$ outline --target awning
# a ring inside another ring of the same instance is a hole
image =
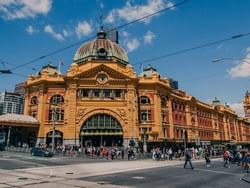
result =
[[[121,132],[81,132],[81,136],[102,136],[100,135],[105,136],[105,135],[112,136],[119,135],[123,135],[123,133]]]
[[[56,134],[55,133],[54,138],[62,138],[62,136],[58,134]],[[53,138],[53,135],[48,135],[49,138]]]

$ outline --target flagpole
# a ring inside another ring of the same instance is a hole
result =
[[[59,59],[58,71],[60,74],[61,72],[60,70],[61,66],[61,61]]]

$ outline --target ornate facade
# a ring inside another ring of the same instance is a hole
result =
[[[219,101],[214,101],[213,104],[207,104],[193,97],[173,86],[172,80],[161,76],[153,67],[149,66],[141,73],[137,76],[128,60],[127,54],[117,43],[113,42],[106,38],[106,33],[101,30],[97,35],[96,39],[80,46],[75,55],[72,63],[67,73],[64,75],[59,72],[56,67],[50,65],[44,66],[38,75],[31,75],[26,83],[25,102],[25,114],[30,115],[38,119],[40,123],[37,142],[44,143],[51,143],[52,131],[55,127],[57,143],[74,144],[82,144],[105,145],[110,146],[114,144],[128,146],[131,140],[135,141],[136,145],[142,143],[144,138],[147,143],[152,145],[162,143],[166,139],[168,144],[182,143],[185,130],[188,134],[188,143],[200,144],[196,142],[220,143],[234,141],[238,143],[250,143],[250,122],[243,118],[239,118],[233,110],[228,106],[219,104]],[[248,98],[245,98],[245,107],[250,106]]]

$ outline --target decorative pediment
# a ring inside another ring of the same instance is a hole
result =
[[[101,83],[106,81],[106,79],[116,79],[114,80],[121,79],[129,79],[133,78],[129,76],[127,71],[126,68],[122,69],[119,70],[119,69],[116,70],[103,64],[102,64],[98,66],[80,73],[76,76],[81,79],[81,78],[86,79],[99,79]],[[101,80],[102,79],[104,80]]]

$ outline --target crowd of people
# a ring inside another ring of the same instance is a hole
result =
[[[238,150],[232,150],[224,149],[223,153],[224,167],[229,168],[231,164],[237,164],[238,166],[242,166],[245,172],[249,173],[250,165],[250,151],[246,149],[240,149],[242,150],[236,149]]]
[[[231,164],[236,164],[244,169],[248,174],[250,167],[250,149],[240,149],[224,147],[221,151],[216,150],[211,146],[207,147],[194,147],[186,148],[186,150],[178,148],[165,148],[156,147],[151,150],[152,159],[157,161],[160,160],[168,160],[179,159],[184,158],[185,161],[184,166],[185,169],[188,163],[192,170],[194,168],[192,164],[192,159],[201,159],[199,158],[205,159],[205,163],[206,167],[211,167],[211,157],[216,156],[222,156],[224,161],[224,167],[229,169]],[[120,147],[114,146],[116,147],[106,147],[102,146],[98,147],[90,146],[83,147],[79,146],[71,145],[58,144],[56,147],[55,154],[61,155],[72,156],[88,156],[92,158],[104,158],[113,160],[116,159],[124,159],[126,154],[128,160],[136,159],[137,157],[144,156],[138,148],[129,146],[128,148]],[[18,148],[25,148],[29,149],[28,144],[23,144]],[[38,144],[38,147],[49,148],[49,146],[42,144]]]
[[[155,160],[172,160],[178,158],[176,159],[183,157],[185,161],[184,166],[185,169],[189,163],[190,168],[194,170],[194,168],[192,164],[192,159],[197,159],[204,158],[205,160],[205,166],[210,168],[211,164],[211,157],[214,156],[219,156],[214,153],[214,149],[212,147],[198,148],[190,147],[192,148],[186,148],[186,150],[180,150],[182,149],[174,150],[172,148],[168,148],[164,151],[159,148],[154,148],[152,151],[152,159]],[[223,148],[221,152],[220,152],[223,158],[224,162],[224,167],[229,169],[231,164],[237,164],[238,166],[242,166],[243,170],[248,173],[249,173],[250,165],[250,150],[246,149],[230,149],[224,148]]]

